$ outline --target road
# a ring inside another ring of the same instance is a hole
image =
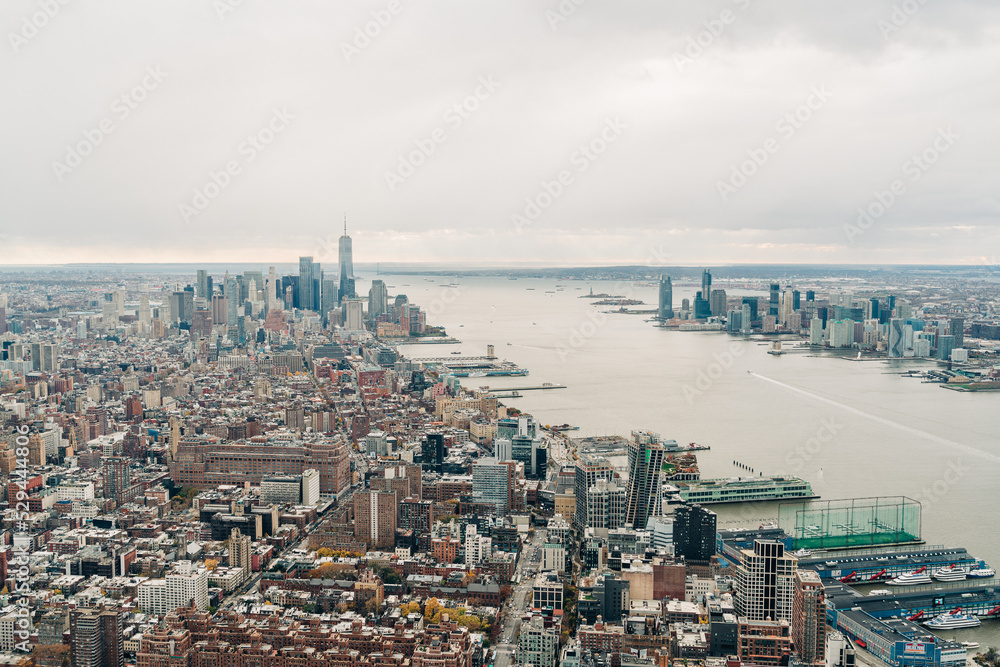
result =
[[[264,572],[262,571],[256,573],[241,586],[235,590],[220,603],[219,609],[224,609],[234,604],[237,598],[250,592],[256,588],[260,581]],[[297,539],[276,555],[273,560],[289,556],[294,549],[298,549],[304,543],[308,544],[308,538],[311,533],[321,526],[323,515],[319,515],[317,520],[307,526]],[[353,490],[336,505],[338,506],[351,501]],[[334,508],[331,506],[327,511]]]
[[[535,533],[533,540],[524,544],[516,569],[516,573],[527,579],[514,588],[501,613],[502,623],[500,642],[492,648],[497,649],[496,667],[508,667],[515,661],[514,650],[517,645],[517,634],[521,619],[530,605],[533,577],[524,575],[530,570],[537,571],[540,566],[541,553],[540,549],[544,541],[545,532],[540,530]]]

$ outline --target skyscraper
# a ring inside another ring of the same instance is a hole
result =
[[[902,319],[894,318],[889,321],[889,330],[888,357],[893,358],[902,358],[904,355],[904,340],[905,340],[903,328],[904,324]]]
[[[960,348],[964,347],[964,328],[965,320],[961,317],[952,317],[949,322],[949,333],[954,339],[954,348]]]
[[[346,297],[354,298],[356,296],[355,289],[355,280],[353,268],[352,239],[347,234],[347,229],[346,216],[345,214],[344,227],[344,234],[339,238],[339,244],[340,282],[338,294],[338,299],[342,300]]]
[[[596,485],[599,480],[610,481],[614,480],[614,468],[606,459],[600,458],[592,459],[584,455],[576,462],[575,481],[576,513],[573,521],[581,528],[588,527],[588,492]]]
[[[227,310],[227,326],[233,327],[237,325],[238,313],[238,307],[240,303],[239,287],[236,279],[229,276],[228,271],[224,282],[225,288],[224,293],[227,300],[226,304]]]
[[[706,294],[698,291],[694,300],[694,319],[706,319],[711,316],[711,307]]]
[[[779,314],[778,310],[779,308],[779,302],[780,284],[770,284],[770,288],[769,309],[768,314],[777,317]]]
[[[680,505],[675,508],[673,527],[673,541],[676,556],[682,556],[689,561],[709,561],[716,551],[717,514],[698,505]]]
[[[625,524],[640,530],[644,529],[650,515],[659,515],[661,511],[661,486],[660,479],[664,453],[664,445],[649,434],[637,434],[627,444],[628,475]]]
[[[312,257],[300,257],[299,262],[299,282],[298,299],[297,307],[307,310],[313,310],[313,262]]]
[[[120,610],[94,607],[87,607],[70,610],[70,629],[73,667],[121,667],[124,663],[123,630],[123,614]]]
[[[374,321],[376,317],[387,314],[389,310],[388,295],[387,287],[384,281],[380,279],[374,279],[369,290],[369,317],[370,321]]]
[[[937,359],[947,361],[951,359],[951,352],[956,347],[955,342],[955,337],[951,335],[940,335],[937,340]]]
[[[355,538],[364,542],[372,549],[390,549],[394,547],[397,522],[397,498],[395,493],[371,491],[355,493],[354,498]]]
[[[243,570],[245,578],[250,576],[251,568],[251,539],[249,535],[242,535],[238,528],[232,528],[229,541],[229,566],[233,568],[239,568]]]
[[[665,276],[661,274],[659,285],[659,300],[658,319],[662,320],[671,319],[674,317],[672,305],[672,284],[670,276]]]
[[[810,320],[810,345],[821,345],[823,340],[823,323],[821,319],[817,317],[815,317]]]
[[[510,512],[514,486],[514,480],[515,462],[500,462],[493,458],[484,458],[475,462],[472,467],[473,487],[473,498],[476,503],[492,503],[497,509],[497,513],[501,516],[506,516]]]
[[[791,634],[795,649],[802,661],[808,665],[825,665],[826,623],[825,588],[818,574],[810,569],[796,572],[791,625]]]
[[[206,299],[209,297],[208,278],[207,270],[199,269],[197,272],[197,296]]]
[[[738,616],[743,616],[752,621],[781,620],[789,621],[792,617],[792,610],[795,587],[795,576],[797,569],[797,559],[784,553],[784,544],[777,541],[755,540],[752,550],[744,548],[741,552],[741,559],[737,569],[737,586],[735,600],[735,607]]]
[[[710,297],[711,291],[712,277],[710,272],[707,268],[703,270],[702,279],[702,286],[701,291],[703,296],[707,301]]]
[[[131,484],[131,473],[128,459],[120,457],[108,457],[104,459],[104,467],[103,476],[104,480],[103,489],[105,498],[114,499],[120,503],[124,500],[124,494]]]
[[[725,290],[721,289],[711,290],[710,297],[710,308],[712,316],[720,316],[725,314],[727,309],[727,295]]]

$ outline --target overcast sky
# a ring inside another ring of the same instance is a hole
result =
[[[106,261],[292,261],[304,254],[332,263],[346,210],[357,262],[604,264],[621,263],[999,263],[1000,4],[993,0],[704,1],[494,0],[415,1],[189,0],[3,0],[1,48],[0,264]],[[872,214],[859,222],[859,206]]]

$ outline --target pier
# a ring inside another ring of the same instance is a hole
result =
[[[931,619],[935,616],[961,608],[962,613],[987,618],[1000,617],[1000,593],[994,585],[944,587],[940,581],[934,585],[926,585],[922,591],[893,592],[887,595],[862,595],[843,585],[827,585],[828,597],[838,609],[859,609],[875,619],[901,618],[919,622]]]

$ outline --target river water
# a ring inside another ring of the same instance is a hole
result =
[[[543,279],[470,278],[384,276],[391,295],[403,293],[428,311],[428,323],[445,327],[460,345],[405,345],[399,350],[411,357],[442,357],[457,349],[467,355],[484,356],[487,343],[496,345],[496,354],[531,371],[526,378],[463,378],[463,386],[515,387],[549,382],[568,385],[566,389],[531,391],[503,402],[532,414],[541,424],[570,424],[581,427],[570,435],[629,434],[632,429],[649,429],[681,443],[697,442],[713,449],[697,453],[703,477],[728,477],[746,473],[732,465],[734,458],[764,474],[794,474],[806,479],[823,499],[904,495],[922,502],[922,538],[929,544],[962,546],[994,567],[1000,566],[997,502],[1000,488],[1000,394],[955,392],[899,375],[904,370],[935,367],[931,361],[859,361],[830,354],[793,352],[778,356],[767,354],[768,344],[716,332],[684,332],[655,328],[646,315],[600,314],[610,306],[593,306],[588,291],[630,296],[656,308],[657,290],[655,284]],[[717,505],[720,527],[752,525],[777,518],[777,503],[763,503],[748,509]],[[1000,624],[988,620],[980,630],[959,632],[959,638],[1000,644]],[[674,285],[674,307],[694,295],[697,285]],[[727,289],[730,297],[752,293]]]

